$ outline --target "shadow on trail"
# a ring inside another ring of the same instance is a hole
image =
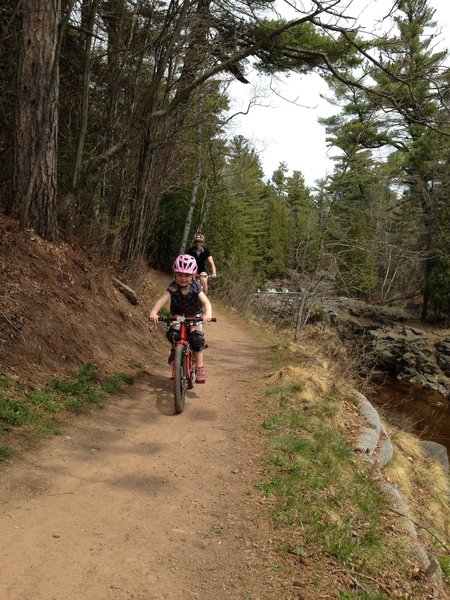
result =
[[[138,493],[142,495],[154,497],[163,492],[165,495],[174,489],[173,481],[171,481],[171,474],[168,472],[166,476],[156,475],[149,475],[143,472],[141,473],[132,473],[124,475],[121,477],[115,477],[105,481],[113,490],[119,488],[132,491],[134,494]]]
[[[182,416],[175,414],[173,392],[173,382],[168,376],[150,375],[149,374],[145,393],[149,393],[155,397],[155,407],[162,415],[180,417]],[[186,390],[186,410],[189,406],[198,407],[204,399],[200,394],[196,392],[196,386],[191,390]],[[188,415],[195,420],[214,420],[217,416],[217,411],[205,409],[200,409],[195,412],[195,415]],[[206,389],[203,385],[202,389]]]
[[[244,380],[250,356],[258,366],[259,351],[250,341],[234,340],[230,351],[230,340],[215,339],[205,353],[205,358],[208,380],[205,385],[197,385],[186,393],[186,409],[180,416],[175,413],[173,394],[173,382],[170,378],[170,367],[166,364],[163,373],[143,371],[135,376],[134,384],[126,388],[117,400],[112,400],[114,408],[98,415],[96,419],[83,424],[78,430],[76,445],[68,438],[65,452],[67,463],[63,463],[53,472],[60,475],[69,474],[71,457],[96,466],[101,464],[103,460],[116,462],[129,455],[153,456],[157,459],[170,449],[164,440],[156,440],[157,435],[155,429],[160,427],[160,420],[171,416],[175,427],[179,419],[185,428],[189,422],[210,423],[217,421],[220,412],[210,403],[209,394],[214,390],[217,395],[215,373],[225,374],[231,387],[236,380]],[[132,487],[146,493],[158,490],[161,482],[150,475],[132,473],[109,482],[111,486]],[[90,480],[103,480],[99,471],[80,478],[80,482]],[[148,439],[136,438],[135,433],[143,428],[148,430]]]
[[[189,413],[189,417],[191,421],[207,422],[211,422],[215,421],[218,417],[218,411],[213,409],[204,408],[202,407],[198,408],[195,404],[193,407],[197,409],[190,414]],[[202,402],[201,398],[198,403]]]
[[[214,347],[207,355],[207,367],[211,359],[211,371],[206,385],[197,385],[186,393],[186,409],[181,415],[175,415],[173,392],[173,382],[170,378],[170,368],[166,363],[164,372],[141,372],[135,376],[133,385],[125,387],[120,395],[106,399],[107,411],[87,408],[86,415],[73,423],[73,428],[63,433],[58,444],[48,446],[52,460],[47,463],[44,459],[38,466],[36,477],[28,475],[15,479],[14,487],[33,496],[44,495],[56,485],[55,495],[75,494],[79,487],[106,484],[108,494],[120,493],[123,489],[135,491],[142,497],[165,495],[177,485],[168,466],[179,441],[191,438],[193,425],[216,422],[221,412],[216,406],[217,386],[214,370],[221,373],[223,365],[227,365],[227,369],[238,365],[240,357],[229,352],[229,346],[223,350],[220,343],[214,342]],[[239,344],[239,353],[251,351],[251,345]],[[231,386],[235,371],[229,375]],[[163,432],[176,433],[172,438]]]
[[[163,376],[155,374],[149,374],[147,378],[144,393],[149,396],[149,401],[154,404],[159,413],[163,415],[170,416],[175,414],[174,408],[173,391],[173,382],[170,378],[168,373],[167,376]]]

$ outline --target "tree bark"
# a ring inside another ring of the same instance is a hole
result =
[[[426,323],[428,316],[430,297],[430,280],[433,268],[435,251],[435,243],[438,237],[438,229],[434,208],[435,202],[433,188],[428,185],[426,181],[421,178],[416,178],[414,185],[417,191],[420,200],[423,216],[423,220],[425,232],[424,246],[425,256],[423,290],[422,298],[421,321]]]
[[[61,0],[23,0],[22,9],[22,33],[19,56],[15,128],[15,141],[12,213],[19,217],[23,227],[34,229],[40,235],[51,240],[57,237],[56,205],[57,183],[57,150],[59,73],[58,64],[63,32],[61,26]]]

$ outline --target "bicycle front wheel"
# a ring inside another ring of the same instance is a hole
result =
[[[187,375],[188,385],[188,389],[193,389],[195,383],[196,371],[195,372],[196,363],[194,354],[191,350],[191,354],[190,367],[188,368],[189,372]]]
[[[175,352],[174,395],[175,412],[179,414],[183,412],[185,404],[185,396],[187,384],[186,363],[186,348],[182,343],[176,347]]]

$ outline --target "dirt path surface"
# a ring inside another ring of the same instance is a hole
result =
[[[167,348],[162,346],[160,364],[138,379],[127,396],[110,404],[107,410],[90,417],[81,417],[58,438],[54,438],[24,458],[2,467],[0,534],[0,596],[1,600],[149,599],[266,599],[295,597],[282,590],[283,582],[271,573],[266,550],[270,543],[265,508],[254,486],[261,476],[261,441],[258,402],[264,393],[263,370],[267,349],[231,319],[218,314],[219,322],[208,327],[206,335],[209,346],[206,356],[208,382],[189,391],[184,414],[173,415],[172,382],[168,379]]]

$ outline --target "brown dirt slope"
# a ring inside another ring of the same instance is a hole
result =
[[[46,241],[30,231],[21,231],[14,221],[3,217],[0,222],[0,370],[10,376],[19,378],[32,376],[37,380],[46,380],[49,376],[72,375],[84,363],[93,362],[100,372],[136,371],[150,353],[152,341],[149,335],[144,305],[132,306],[113,286],[110,274],[96,267],[72,247],[66,244],[54,244]],[[151,296],[151,283],[147,283],[150,289],[142,297]]]

